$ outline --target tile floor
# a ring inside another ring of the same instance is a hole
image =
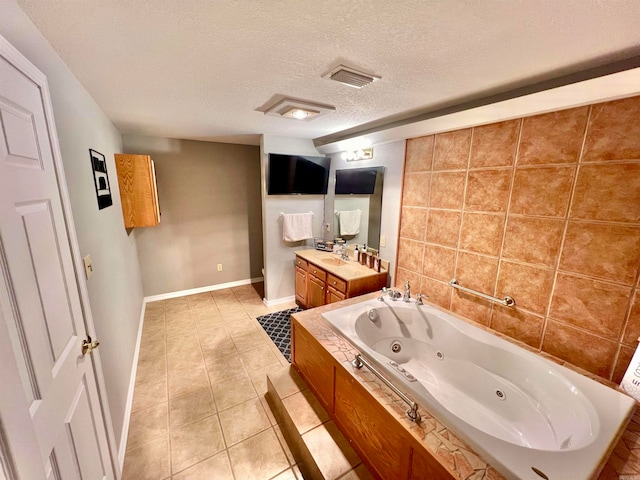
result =
[[[267,390],[266,373],[288,363],[254,318],[260,315],[293,307],[294,303],[268,308],[262,303],[262,284],[250,285],[149,303],[146,308],[123,476],[123,480],[210,480],[302,480],[301,474],[264,397]]]

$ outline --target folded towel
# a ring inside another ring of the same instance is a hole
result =
[[[313,216],[312,213],[298,213],[294,214],[283,214],[283,241],[290,242],[294,242],[311,238],[313,237],[312,228],[312,220]]]
[[[359,233],[361,216],[361,210],[355,210],[351,211],[338,211],[340,234],[342,235],[356,235]]]

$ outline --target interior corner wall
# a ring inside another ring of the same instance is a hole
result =
[[[379,254],[382,259],[390,262],[389,274],[390,278],[390,285],[394,286],[395,263],[400,219],[402,184],[406,142],[403,140],[374,146],[374,155],[372,159],[354,162],[348,162],[342,159],[341,153],[332,154],[330,178],[328,192],[325,202],[325,222],[335,226],[334,204],[335,174],[337,169],[358,168],[363,168],[379,166],[385,167],[383,187],[381,225],[381,238],[385,237],[385,246],[380,247]],[[333,230],[325,235],[329,238],[338,235]]]
[[[91,254],[94,274],[87,283],[96,335],[101,344],[99,354],[102,363],[115,440],[119,442],[125,415],[125,410],[143,299],[142,285],[134,237],[127,235],[124,228],[113,154],[121,150],[121,136],[111,122],[14,0],[0,0],[0,34],[47,76],[57,131],[77,235],[82,255]],[[105,155],[114,205],[102,210],[98,209],[89,152],[90,147]]]
[[[263,231],[265,298],[266,304],[274,304],[284,301],[291,301],[295,295],[295,271],[294,267],[295,251],[313,246],[313,239],[289,244],[282,241],[282,220],[279,213],[294,213],[313,212],[313,237],[323,237],[324,195],[267,195],[267,179],[268,153],[274,153],[316,156],[322,156],[314,147],[312,140],[267,135],[263,135],[261,139],[261,149],[260,154],[262,175]]]
[[[155,164],[161,219],[159,226],[135,229],[145,295],[150,296],[260,278],[262,266],[262,230],[261,221],[259,148],[254,146],[142,136],[125,135],[122,140],[126,153],[151,155]],[[222,265],[222,271],[217,270],[217,264]]]

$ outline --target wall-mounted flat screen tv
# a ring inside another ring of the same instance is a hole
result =
[[[375,189],[377,176],[380,170],[379,166],[370,168],[364,168],[342,169],[336,171],[335,194],[373,194]]]
[[[322,157],[279,154],[269,154],[267,191],[269,195],[306,194],[327,194],[330,165],[330,157]]]

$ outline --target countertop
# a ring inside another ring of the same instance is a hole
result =
[[[407,420],[404,415],[405,407],[401,400],[374,376],[366,371],[357,370],[350,364],[356,352],[355,348],[329,327],[321,317],[322,313],[375,297],[377,293],[373,293],[297,313],[292,316],[323,345],[325,349],[355,377],[415,438],[422,442],[438,461],[459,480],[500,480],[505,478],[421,406],[422,421],[419,426]],[[638,409],[612,451],[597,480],[640,480],[640,409]],[[606,385],[615,388],[611,383],[547,354],[541,354],[546,358],[574,370]],[[540,354],[534,349],[503,335],[499,336],[528,350]],[[487,328],[470,320],[464,319],[475,326],[487,330]],[[305,259],[322,258],[318,255],[300,256]],[[317,251],[321,254],[329,255],[329,253]]]
[[[383,261],[383,265],[386,267],[379,272],[351,260],[343,262],[345,263],[337,266],[334,262],[340,261],[340,255],[334,253],[312,249],[297,250],[295,254],[301,258],[316,265],[331,274],[347,282],[368,277],[370,277],[388,273],[388,262]]]

